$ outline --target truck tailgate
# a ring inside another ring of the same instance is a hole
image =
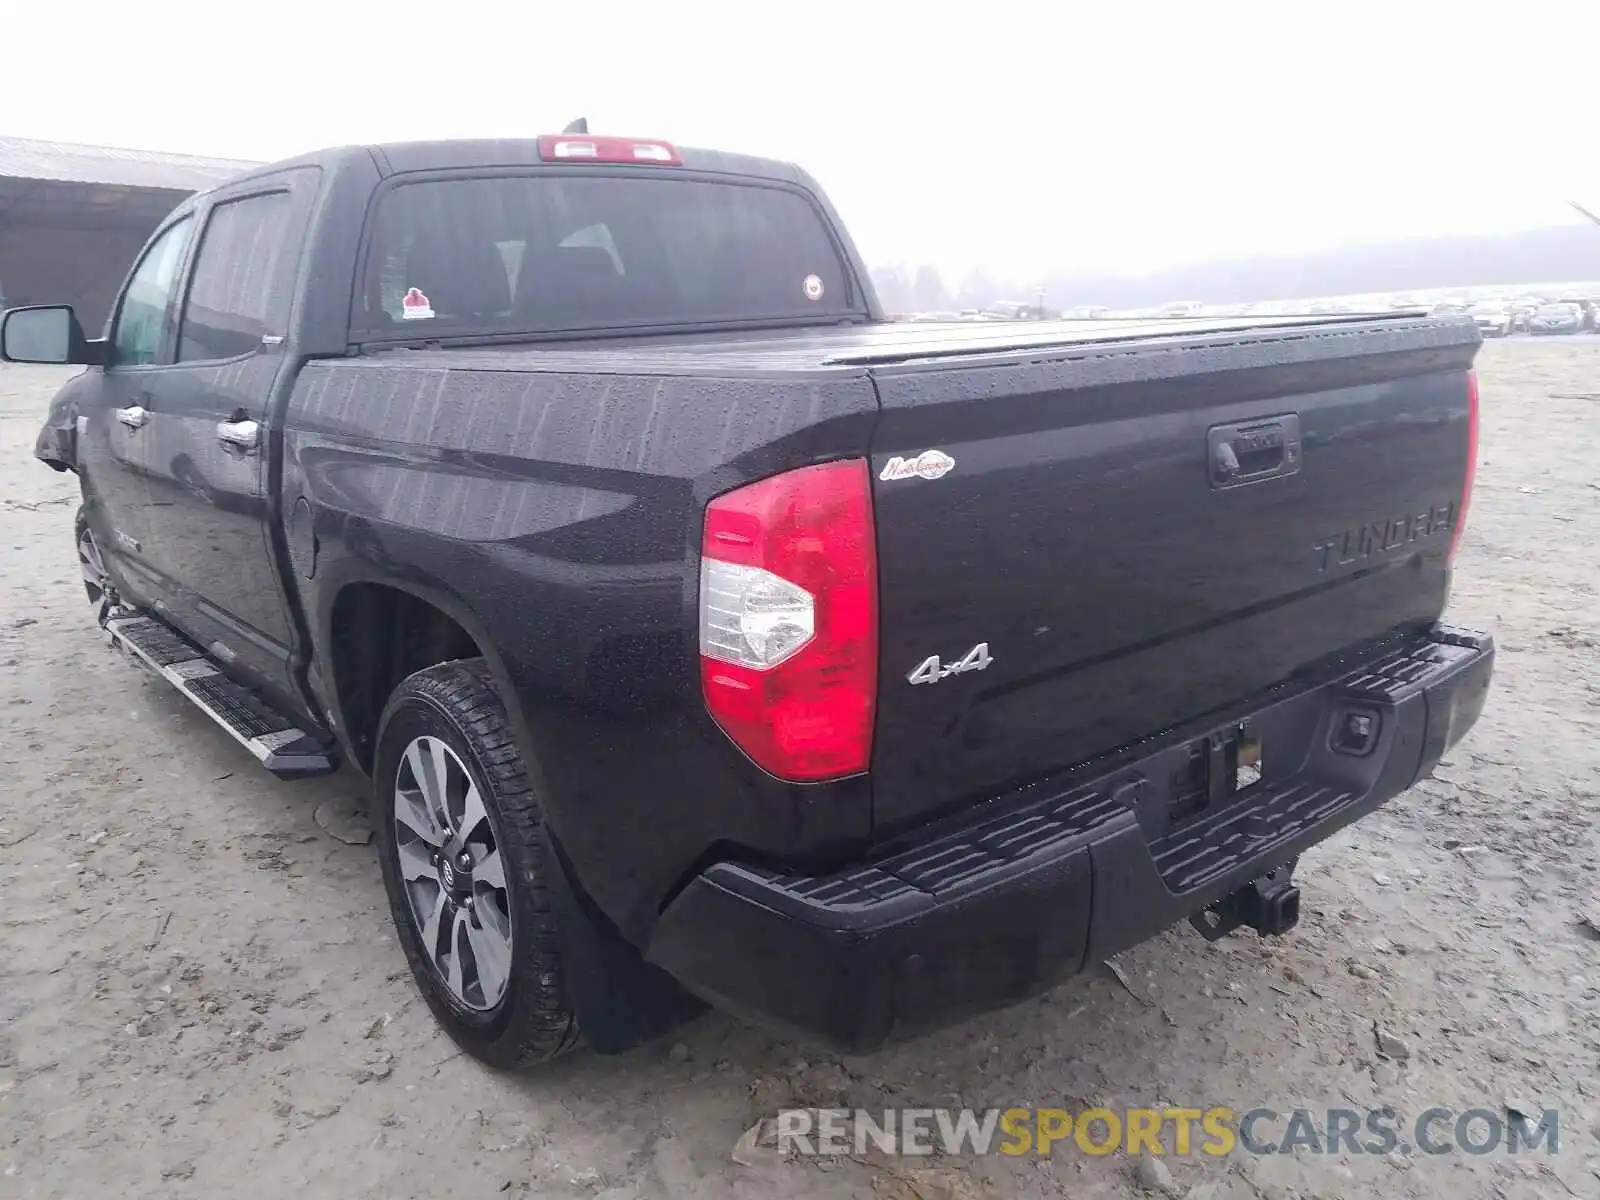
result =
[[[881,835],[1069,767],[1262,691],[1314,664],[1400,629],[1436,621],[1447,600],[1453,534],[1462,516],[1472,428],[1469,372],[1480,341],[1470,324],[1410,320],[1178,335],[1132,343],[866,358],[883,406],[872,448],[880,580],[881,672],[873,773],[875,830]]]

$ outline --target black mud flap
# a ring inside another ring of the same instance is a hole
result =
[[[564,973],[571,1003],[587,1045],[598,1054],[617,1054],[654,1039],[707,1011],[708,1005],[686,991],[663,969],[646,961],[573,881],[570,864],[551,834],[547,893],[556,918]]]

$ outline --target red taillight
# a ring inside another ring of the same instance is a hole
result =
[[[672,145],[661,140],[566,134],[541,136],[538,140],[539,156],[546,161],[560,161],[610,163],[630,163],[648,165],[682,165],[680,156]]]
[[[699,610],[702,685],[712,718],[754,762],[775,776],[792,781],[819,781],[863,772],[869,765],[875,715],[877,644],[875,535],[867,461],[856,458],[801,468],[742,487],[714,499],[707,507],[703,531]]]
[[[1475,476],[1478,453],[1479,427],[1479,388],[1475,369],[1467,372],[1468,396],[1468,419],[1466,471],[1447,560],[1453,563],[1466,524]]]

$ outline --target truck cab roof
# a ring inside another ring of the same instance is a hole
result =
[[[323,149],[265,165],[232,179],[224,186],[298,167],[314,167],[332,171],[356,163],[372,162],[383,176],[425,171],[560,166],[568,164],[542,157],[538,137],[515,139],[453,139],[348,145]],[[814,187],[811,177],[798,165],[780,160],[707,149],[673,146],[684,170],[733,175]],[[203,198],[217,188],[197,194]]]

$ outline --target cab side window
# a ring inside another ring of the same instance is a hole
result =
[[[170,227],[151,245],[130,279],[123,296],[112,337],[115,366],[149,365],[160,361],[175,317],[175,292],[179,270],[193,226],[193,218],[187,216]]]
[[[217,205],[211,213],[199,245],[179,334],[178,362],[232,359],[258,350],[264,337],[285,335],[291,308],[292,293],[296,278],[298,247],[288,244],[294,203],[289,192],[282,191],[233,200]]]

